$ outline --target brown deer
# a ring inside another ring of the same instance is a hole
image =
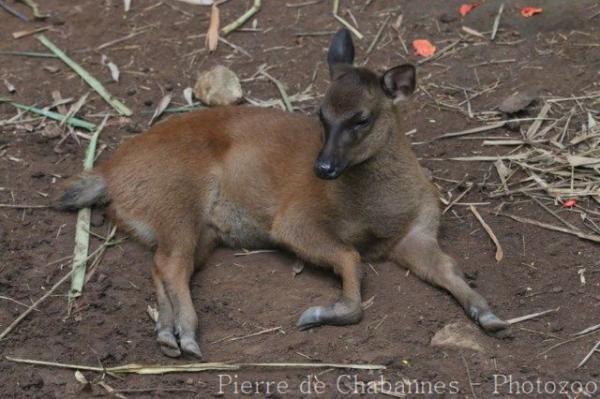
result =
[[[423,279],[449,291],[463,307],[468,315],[488,333],[501,330],[508,326],[493,313],[485,299],[468,285],[453,259],[439,248],[437,236],[440,214],[437,192],[420,167],[400,124],[401,117],[397,104],[415,90],[415,67],[407,64],[391,68],[381,76],[367,69],[353,67],[354,49],[349,31],[341,30],[334,37],[327,56],[332,83],[319,110],[320,123],[316,118],[269,109],[240,106],[222,107],[193,112],[165,121],[122,145],[109,161],[72,182],[60,200],[60,208],[70,210],[110,202],[111,213],[116,223],[156,249],[152,272],[158,303],[157,340],[166,356],[179,356],[182,352],[200,357],[201,352],[196,340],[197,318],[189,288],[194,266],[204,261],[217,245],[247,248],[280,247],[291,251],[309,263],[332,268],[342,279],[342,296],[334,305],[309,307],[299,318],[298,325],[302,330],[324,324],[344,325],[361,321],[361,260],[390,260],[407,268]]]

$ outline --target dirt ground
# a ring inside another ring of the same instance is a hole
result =
[[[480,335],[483,353],[430,347],[432,335],[450,322],[468,323],[464,312],[448,294],[428,285],[391,264],[365,265],[364,299],[374,298],[361,324],[347,327],[323,327],[303,333],[295,329],[296,320],[306,307],[335,300],[340,285],[334,274],[309,268],[293,277],[294,259],[286,254],[266,253],[236,258],[234,250],[220,249],[192,279],[192,293],[200,321],[200,344],[207,361],[248,362],[319,362],[384,364],[389,368],[381,372],[330,370],[240,371],[219,377],[219,372],[148,376],[104,377],[104,382],[127,397],[236,397],[233,381],[286,381],[289,393],[266,393],[263,385],[256,397],[346,397],[356,380],[420,381],[446,384],[439,394],[423,395],[413,392],[407,396],[492,397],[517,396],[517,385],[493,385],[511,378],[527,391],[524,381],[578,381],[600,385],[600,355],[593,356],[582,369],[574,369],[599,338],[594,334],[547,350],[600,320],[600,267],[595,244],[483,212],[503,203],[511,212],[550,222],[552,217],[523,197],[490,198],[487,186],[476,186],[461,202],[483,202],[479,207],[504,248],[505,258],[496,264],[493,244],[466,206],[456,206],[444,217],[440,241],[502,317],[507,319],[558,307],[554,313],[513,326],[510,336],[500,339]],[[52,15],[46,22],[23,22],[0,10],[0,50],[48,51],[32,36],[15,41],[11,32],[51,25],[46,35],[104,83],[109,91],[135,111],[131,118],[112,118],[99,141],[107,146],[100,158],[105,160],[121,142],[146,129],[153,110],[166,92],[173,92],[174,106],[183,105],[182,89],[193,85],[198,72],[224,63],[242,77],[246,96],[257,101],[280,98],[272,82],[253,78],[260,64],[268,64],[270,74],[284,82],[290,95],[308,90],[314,98],[295,104],[300,112],[313,113],[328,83],[325,54],[331,35],[303,36],[298,33],[336,30],[341,25],[331,16],[331,1],[308,2],[264,0],[255,31],[234,32],[225,39],[244,49],[251,58],[222,43],[213,55],[206,52],[202,35],[207,30],[209,9],[174,1],[133,0],[131,12],[124,14],[121,0],[47,1],[38,3]],[[569,96],[600,89],[600,17],[591,17],[600,10],[597,1],[506,1],[496,43],[463,33],[463,24],[488,36],[500,2],[487,1],[463,19],[457,11],[462,1],[432,0],[427,2],[391,0],[341,0],[342,17],[356,20],[365,39],[356,41],[358,62],[365,60],[366,51],[388,14],[393,15],[365,64],[380,71],[397,64],[418,61],[409,45],[415,38],[428,38],[441,49],[462,35],[464,42],[446,56],[418,67],[421,89],[405,106],[405,130],[418,129],[411,139],[421,143],[441,134],[482,125],[462,112],[436,105],[431,96],[442,94],[444,85],[479,89],[500,81],[498,86],[470,101],[474,111],[491,110],[515,90],[533,89],[541,96]],[[159,352],[146,308],[156,304],[150,274],[151,252],[130,240],[109,250],[70,316],[66,315],[66,283],[0,343],[0,385],[2,398],[110,396],[98,383],[87,388],[75,380],[73,370],[32,366],[6,361],[5,356],[106,367],[129,363],[173,363]],[[72,254],[75,216],[48,209],[0,209],[0,331],[69,271],[67,262],[48,263]],[[61,143],[45,134],[50,123],[27,114],[28,122],[0,125],[0,204],[48,204],[63,180],[80,172],[86,141],[68,137]],[[0,81],[7,80],[17,88],[12,95],[0,84],[0,96],[42,107],[52,103],[52,90],[76,99],[91,89],[59,60],[0,55]],[[477,154],[495,155],[500,149],[481,147],[481,141],[452,139],[413,146],[423,164],[431,171],[445,198],[447,190],[463,191],[453,181],[499,182],[490,163],[449,161],[436,159]],[[98,124],[110,107],[93,91],[78,116]],[[232,21],[253,3],[248,0],[232,0],[221,7],[222,22]],[[100,58],[105,53],[121,70],[121,81],[115,84]],[[100,210],[93,211],[93,231],[106,236],[109,227]],[[308,375],[325,384],[321,395],[300,390]],[[95,47],[143,28],[145,32],[96,52]],[[543,6],[544,12],[529,19],[519,15],[520,6]],[[401,32],[409,52],[405,53],[398,35],[389,25],[403,13]],[[222,340],[280,326],[280,331],[234,341]],[[577,221],[579,214],[552,204],[552,208],[568,221]],[[0,120],[15,116],[15,108],[0,103]],[[495,134],[514,138],[518,132],[498,128]],[[581,394],[560,395],[533,393],[540,397],[586,397]],[[103,376],[85,371],[86,378],[97,383]],[[219,394],[219,379],[232,382]],[[26,6],[7,1],[26,14]],[[577,272],[585,268],[585,286]],[[490,60],[511,62],[476,65]],[[92,249],[101,242],[93,238]]]

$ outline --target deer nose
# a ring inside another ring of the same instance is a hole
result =
[[[315,173],[319,178],[326,179],[332,179],[336,178],[338,174],[337,169],[333,162],[329,160],[317,159],[314,166]]]

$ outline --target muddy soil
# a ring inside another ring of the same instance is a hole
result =
[[[530,391],[526,381],[556,382],[555,391],[536,394],[541,397],[558,397],[559,381],[581,381],[600,392],[600,356],[593,356],[583,368],[574,369],[599,337],[592,335],[548,350],[578,331],[599,323],[600,277],[596,245],[483,212],[505,202],[509,211],[552,222],[551,216],[524,198],[489,198],[489,189],[476,187],[461,202],[477,202],[504,249],[505,259],[496,264],[493,244],[466,206],[456,206],[444,216],[440,241],[502,317],[511,318],[557,307],[557,312],[514,326],[508,338],[477,336],[484,352],[430,347],[431,337],[448,323],[469,323],[461,309],[448,294],[428,285],[390,263],[365,266],[364,298],[373,300],[361,324],[345,327],[324,327],[301,333],[294,324],[305,307],[335,300],[340,283],[332,273],[308,268],[294,278],[294,258],[281,252],[239,257],[230,249],[219,249],[192,279],[192,293],[200,321],[200,343],[207,361],[374,363],[388,366],[384,372],[325,370],[247,371],[115,377],[105,376],[104,382],[127,397],[237,397],[244,381],[287,382],[286,393],[258,384],[256,397],[348,397],[357,381],[368,382],[383,377],[395,384],[416,380],[407,396],[468,397],[507,397]],[[437,159],[502,151],[482,147],[479,140],[426,141],[440,134],[482,125],[461,112],[438,105],[432,99],[450,85],[479,89],[500,81],[498,86],[470,101],[474,111],[492,110],[513,91],[528,89],[547,95],[571,96],[600,87],[600,17],[589,18],[600,10],[596,1],[507,1],[495,44],[461,32],[464,25],[489,35],[500,2],[488,1],[463,19],[457,14],[461,1],[431,0],[427,2],[390,0],[350,0],[342,1],[341,14],[350,21],[353,15],[366,39],[356,41],[358,61],[378,70],[405,62],[418,62],[409,45],[415,38],[429,38],[440,50],[462,35],[466,43],[442,58],[419,66],[421,90],[405,105],[405,131],[416,129],[414,149],[444,193],[467,175],[472,182],[499,181],[490,164]],[[313,113],[328,83],[324,52],[332,35],[306,36],[306,32],[335,31],[340,26],[331,15],[331,2],[264,1],[255,30],[235,32],[226,39],[245,50],[250,57],[222,43],[211,56],[203,49],[209,9],[174,1],[135,1],[126,15],[121,0],[44,1],[38,3],[52,15],[46,22],[23,22],[0,10],[0,50],[47,52],[33,36],[13,40],[12,32],[50,25],[46,35],[103,82],[110,91],[135,111],[132,118],[112,118],[101,137],[103,160],[123,141],[144,131],[157,104],[166,92],[173,92],[174,105],[183,105],[182,89],[193,84],[198,73],[217,64],[226,64],[244,79],[245,96],[255,100],[279,99],[278,89],[268,80],[252,79],[261,64],[268,64],[270,74],[286,83],[290,95],[307,90],[314,98],[296,104],[298,112]],[[0,343],[1,398],[110,396],[100,385],[84,386],[75,380],[73,371],[7,362],[5,356],[106,367],[129,363],[172,363],[159,352],[146,308],[156,304],[150,274],[151,252],[129,239],[108,251],[68,317],[65,285],[43,303]],[[0,208],[0,331],[65,274],[68,264],[54,261],[72,254],[75,216],[41,208],[25,209]],[[63,180],[80,172],[86,141],[47,137],[50,123],[27,114],[19,124],[0,124],[0,204],[48,204]],[[52,91],[77,99],[91,89],[65,65],[54,59],[0,55],[0,77],[17,87],[12,95],[0,85],[0,96],[42,107],[52,103]],[[112,109],[93,91],[78,116],[97,123]],[[407,54],[397,33],[388,25],[370,55],[365,58],[367,48],[390,13],[390,25],[403,13],[402,38],[409,48]],[[221,6],[222,21],[233,21],[252,1],[233,0]],[[109,226],[100,209],[93,212],[93,232],[106,236]],[[121,69],[121,81],[112,83],[109,70],[100,62],[103,53]],[[520,16],[519,6],[540,5],[545,12],[529,19]],[[279,326],[280,331],[234,341],[226,340]],[[143,33],[97,51],[96,47],[142,29]],[[0,120],[15,116],[15,108],[0,103]],[[556,211],[567,220],[577,220],[578,214],[556,206]],[[102,375],[85,371],[87,379],[98,383]],[[513,131],[499,129],[496,135],[519,136]],[[27,14],[28,8],[9,0],[9,4]],[[585,268],[585,286],[577,272]],[[92,238],[93,249],[101,242]]]

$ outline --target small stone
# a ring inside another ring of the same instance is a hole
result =
[[[42,68],[46,71],[53,74],[58,72],[60,69],[57,67],[49,65],[46,65]]]
[[[435,334],[431,341],[430,346],[454,349],[467,349],[480,352],[484,352],[484,348],[479,342],[483,334],[480,330],[471,323],[468,324],[462,322],[452,323],[445,326]]]
[[[199,77],[194,87],[194,95],[203,103],[210,106],[226,105],[235,104],[241,100],[243,93],[239,79],[236,74],[225,66],[219,65],[206,72],[202,73]]]
[[[439,21],[443,23],[450,23],[455,21],[459,18],[457,16],[448,14],[449,13],[444,13],[438,17]]]
[[[105,218],[106,220],[104,213],[98,212],[97,212],[92,213],[92,214],[90,222],[91,226],[96,227],[101,227],[105,222]]]
[[[516,92],[510,95],[510,96],[503,100],[499,107],[500,111],[509,114],[513,114],[524,110],[533,103],[537,96],[530,92]]]

